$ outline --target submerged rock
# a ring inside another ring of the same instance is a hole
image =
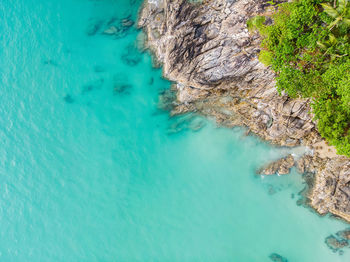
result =
[[[159,96],[158,104],[158,108],[162,110],[171,111],[176,105],[176,92],[175,92],[172,87],[171,89],[167,89],[161,92]]]
[[[113,89],[116,94],[124,94],[129,93],[130,89],[132,89],[132,85],[126,84],[116,84],[115,86],[114,84],[114,89]]]
[[[264,167],[263,167],[256,172],[259,174],[266,175],[270,175],[277,174],[282,175],[289,174],[290,170],[294,165],[295,162],[294,159],[292,155],[288,155],[287,157],[283,158],[271,163]]]
[[[131,89],[132,89],[132,86],[128,81],[127,77],[123,75],[118,75],[120,74],[116,75],[115,74],[113,81],[113,88],[114,94],[129,94]]]
[[[269,257],[271,261],[278,262],[288,262],[288,260],[282,256],[276,253],[272,253]]]
[[[74,103],[74,100],[71,95],[68,94],[63,98],[66,103],[70,103],[68,104]]]
[[[189,129],[193,131],[198,131],[203,128],[206,124],[205,122],[202,118],[198,117],[194,118],[190,121],[190,122],[188,126]]]
[[[201,129],[201,128],[205,126],[205,121],[200,117],[196,115],[190,114],[186,114],[188,115],[183,115],[172,118],[172,123],[169,127],[168,130],[168,134],[175,134],[186,130],[197,131]]]
[[[335,234],[340,238],[348,241],[349,239],[350,241],[350,228],[347,228],[347,229],[340,231],[339,231]]]
[[[117,28],[117,27],[113,25],[114,26],[111,26],[103,31],[104,34],[111,35],[118,34],[116,33],[120,32],[120,28]]]
[[[87,27],[86,33],[88,36],[92,36],[96,34],[101,28],[103,24],[103,21],[101,20],[97,20],[93,19],[89,24],[88,29]]]
[[[43,63],[45,65],[59,66],[57,65],[59,64],[55,61],[51,59],[46,59],[48,60],[44,60]]]
[[[132,26],[134,25],[134,21],[133,21],[129,18],[124,18],[126,19],[122,19],[121,23],[123,27],[127,27],[127,28]]]
[[[154,78],[152,76],[148,82],[150,86],[151,85],[154,83]]]
[[[107,35],[112,36],[115,38],[121,38],[125,36],[129,30],[134,24],[134,20],[133,22],[129,16],[128,17],[120,19],[119,19],[115,17],[110,20],[107,24],[107,28],[104,29],[103,34]]]
[[[130,44],[125,48],[123,53],[121,57],[121,60],[126,64],[130,66],[136,66],[141,61],[142,57],[142,55],[134,44]]]
[[[83,86],[82,90],[82,94],[86,94],[87,93],[101,88],[104,82],[104,79],[100,79],[98,80],[97,80],[88,84]]]
[[[268,188],[268,194],[271,195],[275,195],[273,194],[277,193],[276,189],[273,185],[269,185]]]
[[[333,235],[329,235],[325,240],[326,245],[334,252],[336,252],[341,249],[349,245],[348,241],[342,239],[338,239]]]

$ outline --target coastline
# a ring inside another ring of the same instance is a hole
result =
[[[258,35],[249,34],[245,22],[252,16],[268,12],[268,4],[264,0],[206,1],[202,3],[190,3],[185,0],[172,1],[164,0],[153,1],[149,0],[144,2],[139,18],[138,26],[144,29],[146,36],[145,48],[151,50],[156,66],[163,65],[163,76],[175,83],[172,88],[176,97],[175,101],[166,98],[172,105],[171,115],[195,112],[208,117],[215,117],[218,124],[229,127],[243,126],[264,140],[276,145],[292,147],[301,145],[309,147],[312,153],[290,161],[288,167],[295,166],[300,173],[313,174],[313,180],[308,182],[307,204],[323,215],[331,213],[350,223],[350,159],[336,154],[334,148],[327,145],[324,139],[318,133],[310,111],[310,99],[291,99],[285,94],[279,95],[275,87],[274,73],[258,61],[260,39]]]

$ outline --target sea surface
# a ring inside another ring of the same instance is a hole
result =
[[[254,174],[260,164],[287,154],[292,150],[272,147],[253,136],[246,136],[241,128],[229,129],[216,126],[215,122],[195,115],[172,117],[159,104],[159,96],[167,92],[171,84],[161,77],[161,69],[153,69],[150,55],[146,52],[141,53],[137,48],[142,33],[130,24],[136,21],[141,0],[1,0],[0,9],[0,261],[12,262],[142,261],[179,261],[268,262],[272,253],[280,254],[292,262],[327,262],[350,261],[350,248],[334,253],[324,242],[326,237],[348,227],[343,222],[329,217],[321,217],[299,204],[301,197],[299,193],[305,186],[301,175],[293,171],[291,175],[263,177]],[[298,153],[305,149],[292,149]]]

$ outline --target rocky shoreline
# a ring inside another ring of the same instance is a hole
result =
[[[270,169],[265,171],[270,174],[278,172],[286,174],[294,166],[302,173],[313,174],[313,179],[308,179],[307,203],[322,215],[331,213],[350,223],[350,159],[336,154],[334,148],[327,145],[318,133],[310,111],[310,101],[303,99],[291,99],[285,94],[279,95],[276,90],[273,72],[258,61],[260,41],[259,35],[248,32],[246,22],[251,16],[269,13],[269,5],[267,0],[209,0],[205,1],[171,0],[146,0],[141,11],[138,26],[144,29],[146,36],[145,47],[153,52],[155,64],[163,67],[163,76],[175,83],[172,88],[176,97],[172,104],[172,115],[195,112],[205,116],[214,117],[219,124],[229,127],[243,126],[263,139],[277,145],[292,147],[300,145],[309,147],[311,152],[296,160],[288,157],[270,165]]]

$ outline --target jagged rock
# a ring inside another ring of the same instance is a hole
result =
[[[296,167],[298,171],[298,172],[303,174],[307,172],[315,173],[317,169],[323,162],[324,161],[320,158],[316,156],[308,155],[304,155],[296,161]]]
[[[304,99],[292,100],[285,95],[280,97],[275,88],[274,73],[259,62],[257,58],[260,48],[260,41],[257,35],[250,35],[246,27],[246,21],[252,15],[265,12],[266,4],[263,0],[217,1],[207,1],[203,4],[192,4],[186,0],[180,0],[174,1],[164,0],[154,3],[146,2],[140,16],[139,25],[144,28],[148,38],[147,45],[154,53],[159,63],[163,65],[163,72],[165,77],[178,83],[178,93],[177,97],[182,111],[184,106],[193,107],[205,115],[215,116],[220,120],[223,109],[229,114],[231,122],[225,121],[229,126],[236,125],[248,126],[253,132],[266,139],[275,143],[290,146],[300,145],[300,139],[315,131],[314,124],[309,113],[309,101]],[[236,102],[222,104],[221,99],[224,95],[239,98]]]
[[[314,185],[310,193],[310,203],[321,215],[330,212],[343,218],[350,221],[350,162],[348,158],[344,157],[338,157],[336,158],[327,160],[322,162],[318,167]]]
[[[266,166],[262,168],[257,171],[258,174],[266,175],[270,175],[277,174],[282,175],[289,174],[290,170],[294,165],[295,162],[293,156],[291,155],[286,156],[288,157],[283,158],[271,163]]]
[[[310,112],[310,99],[291,99],[285,94],[280,95],[276,90],[274,72],[259,62],[260,40],[259,36],[248,32],[246,22],[250,17],[268,12],[269,5],[266,0],[210,0],[197,3],[186,0],[149,0],[144,3],[138,23],[144,30],[147,40],[145,44],[153,53],[155,66],[163,65],[163,76],[176,83],[177,100],[172,109],[171,116],[195,111],[205,116],[213,116],[219,124],[231,127],[239,125],[247,127],[251,132],[272,143],[284,146],[306,145],[314,151],[314,156],[306,156],[297,162],[297,168],[301,173],[310,172],[315,174],[311,191],[308,195],[312,207],[322,214],[330,212],[345,219],[350,222],[350,182],[345,178],[350,169],[350,160],[325,150],[320,151],[312,145],[325,143],[317,131]],[[276,171],[281,174],[287,172],[289,165]]]

